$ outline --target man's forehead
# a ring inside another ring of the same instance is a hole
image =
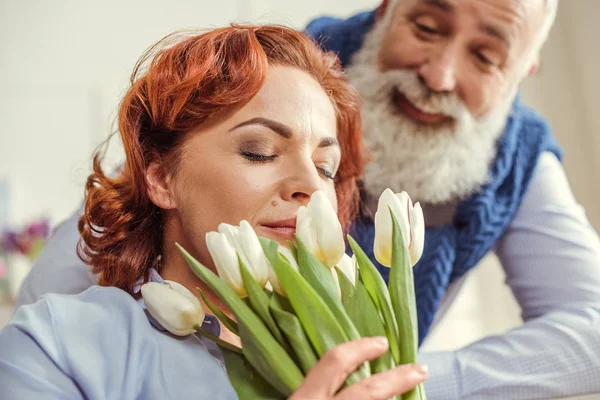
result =
[[[530,30],[535,26],[540,26],[537,22],[542,20],[546,0],[397,0],[397,5],[405,4],[412,8],[427,7],[452,16],[467,13],[475,17],[479,24],[478,28],[490,36],[494,36],[508,44],[512,42],[515,36]]]
[[[521,16],[526,16],[527,14],[539,12],[543,9],[547,0],[411,0],[396,0],[400,3],[405,2],[412,3],[415,5],[423,4],[431,6],[447,12],[453,12],[459,8],[464,8],[466,5],[475,7],[480,6],[492,6],[506,12]]]

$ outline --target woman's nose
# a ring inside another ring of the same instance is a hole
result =
[[[284,201],[296,202],[302,205],[308,204],[311,196],[315,191],[324,189],[323,184],[323,180],[317,170],[312,160],[295,163],[295,165],[290,165],[290,170],[285,180],[281,195]]]

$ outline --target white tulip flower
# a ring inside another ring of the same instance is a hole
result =
[[[356,258],[354,255],[351,257],[346,254],[345,253],[343,257],[340,261],[337,266],[346,276],[350,280],[353,285],[355,285],[356,277],[356,271],[357,265]]]
[[[242,278],[238,258],[238,254],[250,273],[261,287],[264,287],[267,282],[269,274],[269,263],[264,253],[258,237],[250,224],[246,221],[241,221],[239,227],[223,223],[219,225],[218,232],[208,232],[206,235],[206,244],[214,262],[220,278],[224,280],[240,297],[246,297],[247,293]]]
[[[142,285],[141,290],[142,295],[146,308],[153,318],[163,327],[173,334],[179,336],[186,336],[195,332],[194,326],[202,324],[205,316],[205,312],[199,300],[189,290],[179,283],[172,281],[165,281],[165,283],[151,282]]]
[[[337,265],[345,253],[345,243],[342,228],[337,215],[331,203],[323,191],[317,191],[312,194],[309,204],[298,209],[296,227],[296,234],[307,247],[310,252],[321,262],[330,268]]]
[[[391,266],[392,252],[392,242],[393,224],[390,212],[390,209],[397,219],[401,229],[405,248],[407,248],[410,254],[412,266],[414,266],[422,256],[424,246],[425,224],[422,209],[419,203],[413,204],[408,194],[404,192],[396,194],[388,188],[380,195],[377,211],[375,215],[375,230],[374,253],[378,262],[387,267]]]

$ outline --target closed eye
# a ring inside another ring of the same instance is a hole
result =
[[[279,155],[273,154],[261,154],[245,151],[241,151],[240,153],[242,156],[250,161],[257,162],[267,162],[275,160],[278,156]]]

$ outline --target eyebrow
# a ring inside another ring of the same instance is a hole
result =
[[[235,126],[229,130],[230,132],[244,126],[253,125],[261,125],[269,129],[283,137],[289,139],[293,136],[293,132],[291,128],[286,125],[274,120],[267,118],[260,117],[256,117],[243,122]],[[339,141],[334,137],[324,137],[319,143],[318,147],[321,148],[327,147],[334,146],[340,147]]]
[[[283,137],[287,139],[291,138],[293,135],[291,128],[286,125],[274,120],[266,118],[258,117],[257,118],[253,118],[243,122],[230,129],[230,132],[241,127],[251,125],[261,125],[266,127]]]
[[[323,148],[333,146],[340,147],[340,143],[339,142],[336,138],[332,137],[324,137],[320,142],[318,146],[319,148]]]
[[[455,9],[454,5],[449,2],[445,0],[422,0],[423,3],[440,9],[445,12],[452,13],[456,10]]]

